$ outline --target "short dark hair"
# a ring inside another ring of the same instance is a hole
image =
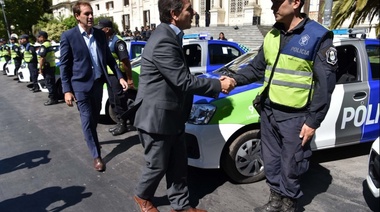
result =
[[[81,15],[79,14],[81,14],[81,10],[80,7],[83,6],[87,6],[91,8],[92,10],[92,7],[90,3],[86,1],[79,1],[75,3],[72,8],[73,14],[75,18],[75,14]]]
[[[184,0],[159,0],[158,3],[159,13],[160,17],[160,21],[163,23],[171,23],[172,18],[171,13],[172,10],[178,13],[180,13],[183,8],[184,4]]]

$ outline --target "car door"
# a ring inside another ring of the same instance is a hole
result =
[[[312,143],[312,149],[318,149],[329,148],[337,146],[346,145],[350,143],[357,143],[361,141],[362,133],[362,127],[367,121],[369,98],[370,91],[367,79],[368,62],[363,62],[366,57],[363,53],[365,52],[364,45],[362,45],[358,42],[348,42],[337,45],[336,48],[338,52],[338,62],[339,68],[336,75],[337,82],[331,99],[330,107],[325,119],[317,130],[316,135]]]
[[[365,43],[366,47],[366,51],[368,58],[368,84],[370,88],[369,95],[368,113],[367,118],[366,124],[364,124],[362,130],[363,134],[361,140],[362,142],[375,140],[379,135],[380,129],[379,125],[380,107],[379,101],[380,95],[380,86],[379,88],[380,80],[380,40],[376,39],[367,39]]]

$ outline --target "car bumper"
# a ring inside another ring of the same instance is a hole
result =
[[[380,146],[379,137],[372,145],[372,147],[369,155],[368,168],[367,183],[373,195],[377,198],[379,198],[380,194],[379,190],[380,186],[380,157],[379,152]]]
[[[230,124],[208,125],[200,125],[186,124],[186,141],[188,152],[188,165],[200,168],[220,168],[220,160],[223,149],[226,143],[231,136],[235,132],[242,127],[242,125]]]

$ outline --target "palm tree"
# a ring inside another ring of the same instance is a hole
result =
[[[354,13],[351,22],[349,26],[351,28],[360,23],[362,23],[366,20],[369,20],[370,24],[375,18],[376,26],[375,24],[376,34],[379,34],[380,28],[379,21],[378,23],[378,18],[380,14],[380,1],[376,0],[336,0],[332,12],[332,20],[330,28],[334,29],[340,27],[346,19],[350,18],[351,14]]]

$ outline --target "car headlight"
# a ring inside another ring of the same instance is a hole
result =
[[[215,112],[216,108],[214,105],[208,104],[193,104],[190,115],[187,123],[199,125],[203,125],[208,124],[212,117]]]

